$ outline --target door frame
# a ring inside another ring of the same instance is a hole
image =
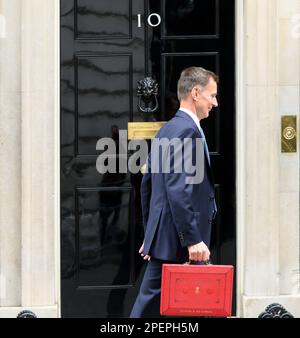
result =
[[[244,77],[245,73],[244,32],[244,26],[245,22],[244,17],[244,0],[235,0],[235,54],[236,60],[235,71],[236,111],[236,145],[236,211],[236,246],[237,250],[236,255],[236,285],[237,289],[236,296],[236,317],[242,316],[242,300],[244,280],[244,272],[245,232],[245,187],[246,177],[244,152],[245,148],[245,143],[244,136],[246,132],[245,105]],[[61,228],[60,207],[60,108],[60,4],[61,0],[55,0],[54,36],[56,49],[52,51],[55,62],[55,85],[54,110],[55,140],[54,149],[55,155],[54,192],[55,214],[55,263],[56,297],[58,309],[58,317],[61,317],[61,281],[60,264],[61,260],[60,243],[61,239],[60,232]]]
[[[235,0],[235,53],[236,63],[235,68],[236,84],[235,88],[236,94],[236,146],[236,188],[236,267],[235,271],[236,275],[236,316],[241,317],[243,313],[243,304],[244,284],[244,268],[245,246],[245,228],[246,224],[245,217],[245,213],[246,209],[245,204],[245,184],[246,180],[245,157],[245,137],[247,129],[245,109],[246,100],[245,99],[245,92],[244,88],[245,84],[245,48],[244,44],[245,30],[244,26],[245,22],[244,12],[245,8],[244,0]]]
[[[55,59],[55,68],[54,72],[56,77],[55,86],[55,90],[56,96],[54,99],[54,115],[55,143],[54,147],[55,159],[54,188],[55,192],[54,196],[55,210],[55,248],[55,267],[56,292],[56,296],[58,311],[58,317],[61,318],[61,271],[60,267],[61,263],[61,252],[60,248],[61,238],[60,234],[61,228],[61,214],[60,216],[61,209],[60,200],[61,196],[60,185],[60,142],[60,127],[61,129],[60,120],[60,59],[60,6],[61,0],[55,0],[55,16],[54,20],[55,24],[54,31],[55,46],[56,46],[55,50],[53,51],[53,55]]]

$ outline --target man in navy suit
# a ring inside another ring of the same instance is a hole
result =
[[[209,246],[211,231],[211,225],[217,211],[215,200],[214,185],[210,165],[209,153],[204,134],[200,124],[201,120],[208,117],[212,108],[217,106],[217,88],[218,78],[214,73],[199,67],[191,67],[182,71],[178,84],[178,98],[180,102],[180,107],[174,118],[164,125],[156,135],[156,139],[183,140],[187,139],[192,140],[191,155],[194,159],[197,153],[196,141],[200,139],[203,143],[204,155],[200,164],[204,170],[201,182],[194,184],[188,182],[189,173],[184,169],[179,173],[175,171],[165,172],[151,172],[151,153],[148,157],[147,171],[143,178],[141,188],[143,219],[145,234],[143,243],[139,251],[143,259],[147,261],[147,266],[138,296],[133,307],[130,318],[147,317],[159,317],[161,282],[161,271],[163,263],[183,263],[187,261],[208,261],[210,256]]]

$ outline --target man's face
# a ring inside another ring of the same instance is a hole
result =
[[[196,113],[199,120],[201,120],[208,117],[210,112],[213,107],[217,107],[218,106],[217,97],[216,99],[217,93],[217,84],[211,76],[207,85],[204,89],[199,86],[194,87],[192,91],[192,95],[195,103]]]

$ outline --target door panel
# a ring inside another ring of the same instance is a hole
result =
[[[235,171],[234,54],[234,0],[228,0],[104,0],[61,0],[61,292],[63,317],[127,317],[137,294],[145,266],[137,253],[143,238],[140,193],[141,174],[117,173],[100,174],[96,169],[97,158],[101,153],[96,147],[97,141],[107,137],[113,139],[116,146],[115,152],[109,156],[116,160],[117,166],[132,154],[118,147],[119,131],[126,130],[128,121],[165,121],[173,117],[178,107],[177,93],[177,81],[183,68],[194,65],[204,67],[214,71],[220,75],[219,106],[202,125],[205,130],[211,155],[219,211],[218,218],[214,226],[211,246],[214,264],[235,264]],[[148,75],[157,80],[159,87],[159,109],[152,117],[138,111],[137,82]],[[151,13],[160,14],[162,22],[158,27],[151,27],[146,20]],[[138,27],[138,14],[141,14],[141,27]]]
[[[218,20],[219,10],[218,6],[220,1],[216,0],[204,1],[176,0],[165,0],[161,2],[161,8],[164,19],[163,32],[163,38],[182,38],[193,37],[216,36],[218,35],[219,24]]]
[[[84,1],[65,0],[61,2],[61,275],[62,317],[90,317],[127,316],[134,297],[129,294],[135,292],[134,286],[140,271],[142,263],[135,255],[143,236],[140,220],[140,203],[136,197],[139,187],[138,178],[133,179],[129,174],[117,173],[109,173],[102,175],[96,170],[96,162],[100,152],[96,148],[97,141],[105,137],[111,137],[116,143],[116,152],[111,155],[117,162],[117,167],[120,160],[118,144],[119,130],[127,130],[127,124],[137,113],[137,101],[134,84],[145,76],[144,31],[138,30],[136,22],[137,13],[144,13],[144,3],[137,0]],[[125,302],[125,295],[130,299]]]
[[[75,3],[75,22],[76,37],[84,39],[114,39],[125,38],[130,39],[132,35],[132,0],[126,0],[122,1],[118,0],[102,1],[99,5],[99,1],[91,0],[77,0]]]
[[[78,155],[97,155],[95,145],[100,138],[113,136],[113,131],[119,129],[126,130],[130,118],[132,103],[132,56],[121,54],[104,55],[99,53],[98,55],[76,55],[76,81],[77,93],[75,94],[77,99],[78,115],[77,119],[78,123]]]

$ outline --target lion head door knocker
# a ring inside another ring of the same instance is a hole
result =
[[[158,85],[156,81],[150,77],[147,77],[142,80],[138,81],[137,85],[138,107],[139,110],[144,113],[150,114],[156,112],[158,108],[158,101],[157,97],[158,93]],[[142,100],[144,103],[144,108],[142,105]]]

